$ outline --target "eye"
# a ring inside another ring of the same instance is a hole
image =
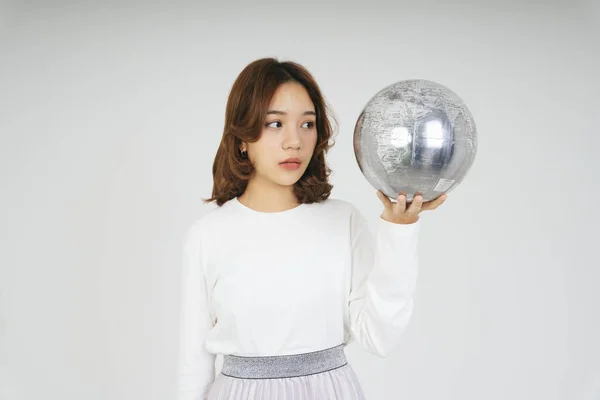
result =
[[[281,122],[279,121],[273,121],[271,122],[267,122],[265,125],[268,127],[273,128],[277,128],[281,127]],[[275,124],[279,124],[279,126],[272,126]]]
[[[314,127],[315,125],[315,123],[311,121],[307,122],[303,125],[303,126],[307,124],[309,125],[307,126],[305,126],[305,128],[310,129]]]

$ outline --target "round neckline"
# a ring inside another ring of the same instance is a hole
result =
[[[286,210],[269,212],[265,211],[260,211],[247,206],[240,201],[238,197],[234,197],[233,200],[237,206],[249,212],[259,215],[271,215],[275,216],[280,215],[285,215],[296,212],[301,209],[307,204],[301,203],[294,207]]]

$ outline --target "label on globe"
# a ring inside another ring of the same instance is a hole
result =
[[[446,179],[440,178],[433,190],[439,192],[443,192],[449,189],[455,181],[455,180]]]

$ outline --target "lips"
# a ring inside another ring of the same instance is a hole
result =
[[[301,160],[299,158],[295,157],[291,157],[281,162],[280,164],[301,164]]]
[[[301,161],[299,158],[295,157],[291,157],[279,163],[281,168],[285,169],[290,171],[299,169],[301,165]]]

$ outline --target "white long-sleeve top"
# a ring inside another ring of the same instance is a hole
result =
[[[379,217],[377,233],[373,236],[365,219],[353,205],[343,200],[329,199],[321,203],[303,204],[286,211],[270,213],[255,211],[234,199],[202,216],[192,224],[185,239],[182,283],[179,368],[179,400],[206,400],[215,377],[215,358],[217,354],[256,356],[297,354],[325,349],[355,340],[366,350],[385,358],[398,342],[411,317],[417,276],[417,245],[420,222],[409,224],[394,224]]]

